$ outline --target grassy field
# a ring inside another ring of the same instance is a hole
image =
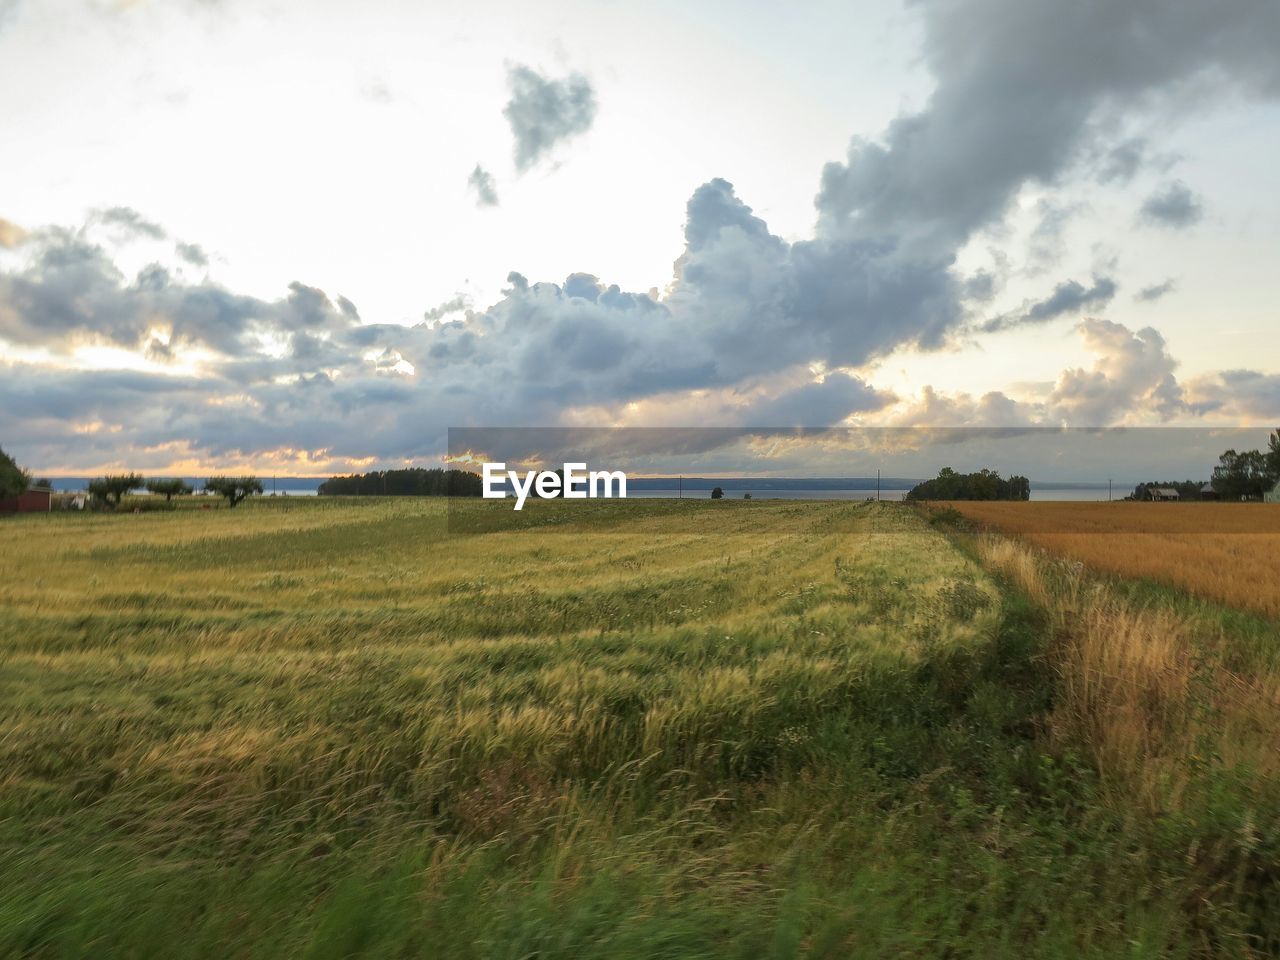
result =
[[[1086,647],[1132,611],[1010,544],[945,532],[900,504],[682,501],[528,505],[517,530],[449,536],[440,500],[306,501],[294,498],[219,510],[12,518],[0,523],[0,889],[0,956],[800,957],[1265,956],[1280,948],[1280,850],[1265,711],[1214,717],[1227,692],[1261,706],[1274,687],[1220,690],[1221,675],[1201,668],[1145,697],[1132,692],[1165,668],[1146,654],[1098,689],[1079,682],[1098,673]],[[1265,675],[1266,625],[1245,639],[1220,627],[1214,668],[1252,681]],[[1117,710],[1147,733],[1135,761],[1099,732]],[[1181,663],[1202,635],[1172,611],[1169,662]],[[1090,630],[1066,629],[1093,610]]]
[[[950,504],[971,519],[1038,546],[1077,559],[1094,568],[1127,577],[1152,579],[1170,584],[1193,594],[1280,619],[1280,505],[1256,503],[1053,503],[967,502]]]

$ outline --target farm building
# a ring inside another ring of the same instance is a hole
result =
[[[1177,501],[1181,498],[1177,489],[1169,487],[1153,487],[1148,490],[1151,501]]]
[[[47,513],[51,511],[52,490],[44,487],[34,487],[16,497],[0,499],[0,514],[7,513],[21,513],[38,512]]]
[[[1270,503],[1280,503],[1280,482],[1277,482],[1276,486],[1264,493],[1264,501]]]
[[[1207,482],[1200,487],[1199,499],[1203,501],[1208,500],[1218,500],[1218,493],[1213,487],[1211,482]]]

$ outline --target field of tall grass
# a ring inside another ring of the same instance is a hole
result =
[[[1192,594],[1256,612],[1272,618],[1280,618],[1280,505],[1257,503],[1190,503],[958,502],[950,505],[972,520],[1028,542],[1123,577],[1147,578],[1173,585]]]
[[[517,529],[451,536],[441,500],[264,500],[225,510],[21,517],[0,522],[0,889],[0,956],[832,957],[1265,956],[1279,948],[1277,832],[1266,737],[1276,729],[1267,637],[1221,632],[1211,645],[1181,632],[1165,655],[1156,641],[1161,622],[1117,639],[1143,669],[1105,660],[1107,624],[1086,656],[1069,629],[1093,600],[1038,560],[937,529],[898,504],[675,501],[529,504]],[[1234,676],[1252,710],[1234,712],[1221,684]],[[1210,663],[1180,674],[1184,645]]]

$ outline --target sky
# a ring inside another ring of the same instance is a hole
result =
[[[305,475],[442,463],[449,427],[1267,427],[1280,421],[1274,254],[1280,247],[1280,6],[1272,0],[915,0],[905,3],[614,2],[467,3],[200,0],[0,0],[0,445],[38,474],[248,472]],[[700,468],[842,474],[848,456],[828,443],[778,462],[733,444]],[[1102,468],[1047,463],[1011,446],[1006,471],[1090,480]],[[1180,473],[1210,470],[1190,443]]]

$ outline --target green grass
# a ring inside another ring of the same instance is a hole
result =
[[[746,502],[530,503],[520,515],[492,504],[413,500],[254,501],[235,509],[17,518],[0,523],[0,948],[2,956],[462,957],[1241,956],[1267,949],[1249,881],[1215,896],[1214,922],[1187,906],[1205,891],[1159,824],[1137,822],[1098,800],[1091,765],[1038,733],[1056,692],[1045,617],[911,511],[889,504]]]

